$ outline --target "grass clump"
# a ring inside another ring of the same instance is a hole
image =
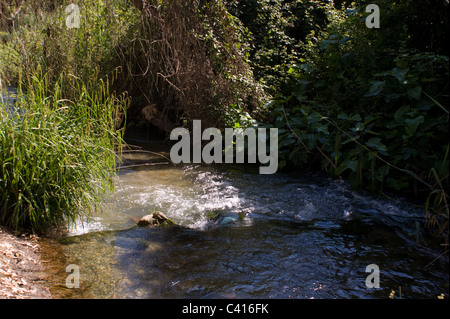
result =
[[[109,81],[83,82],[72,76],[61,76],[60,80],[49,86],[45,76],[34,75],[25,90],[18,89],[18,98],[13,110],[0,101],[0,224],[15,230],[32,230],[39,233],[44,232],[55,226],[60,226],[68,222],[75,222],[80,215],[90,215],[112,187],[111,173],[115,167],[117,158],[116,152],[121,150],[122,142],[122,131],[116,128],[116,124],[126,109],[127,100],[122,96],[118,97],[108,91]],[[66,89],[73,94],[71,99],[65,99],[63,93]]]

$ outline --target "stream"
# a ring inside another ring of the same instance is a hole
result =
[[[85,222],[72,225],[66,234],[42,240],[43,254],[49,269],[48,284],[54,298],[320,298],[387,298],[392,290],[401,291],[401,298],[435,298],[449,290],[448,257],[439,256],[442,252],[423,245],[415,226],[423,222],[423,210],[402,199],[379,198],[351,190],[345,181],[333,180],[320,174],[290,173],[277,173],[273,175],[259,175],[256,168],[239,165],[219,166],[203,165],[171,165],[137,166],[142,163],[161,162],[162,158],[148,153],[137,152],[124,155],[124,165],[115,184],[115,194],[108,198],[102,213]],[[173,226],[151,227],[136,227],[136,220],[154,211],[161,211],[179,225]],[[366,279],[372,272],[366,272],[366,267],[373,264],[380,268],[379,288],[367,288]],[[68,288],[66,281],[72,270],[66,270],[67,265],[75,265],[79,271],[79,288]],[[155,143],[141,144],[147,151],[165,147]]]
[[[351,190],[345,181],[331,179],[319,173],[278,173],[271,175],[259,175],[258,168],[241,165],[171,165],[161,157],[147,152],[124,153],[122,167],[115,182],[115,193],[107,199],[101,214],[70,226],[68,231],[41,240],[43,258],[47,267],[47,283],[54,298],[340,298],[388,298],[393,289],[398,297],[407,298],[435,298],[444,292],[448,297],[449,287],[448,256],[441,256],[443,249],[433,249],[424,244],[419,230],[424,220],[424,210],[403,199],[389,199]],[[176,226],[152,227],[136,227],[136,220],[155,211],[160,211],[176,222]],[[129,143],[140,145],[144,149],[168,154],[168,146],[158,141],[146,141],[137,135],[129,134]],[[379,288],[366,287],[366,278],[372,273],[365,268],[375,264],[379,269]],[[69,288],[66,281],[74,265],[79,271],[79,287]],[[17,94],[14,89],[8,88],[2,98],[12,105]]]

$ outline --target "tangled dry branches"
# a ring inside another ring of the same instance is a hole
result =
[[[250,68],[243,60],[241,53],[235,44],[236,35],[231,23],[227,22],[230,17],[220,1],[209,1],[207,6],[201,3],[205,1],[186,1],[178,0],[164,1],[136,0],[132,2],[143,12],[141,22],[134,38],[117,49],[127,76],[123,80],[135,95],[146,97],[142,106],[155,103],[162,117],[170,116],[170,120],[177,122],[181,117],[189,122],[193,119],[200,119],[210,126],[223,127],[232,115],[228,105],[238,104],[237,100],[252,94],[247,83],[230,80],[232,78],[238,79],[251,78]]]

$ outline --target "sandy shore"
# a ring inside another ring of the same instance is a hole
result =
[[[38,238],[33,235],[22,235],[16,236],[11,232],[0,226],[0,299],[47,299],[52,297],[48,289],[44,284],[44,278],[46,277],[42,263]]]

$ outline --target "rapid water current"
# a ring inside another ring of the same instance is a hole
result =
[[[65,236],[46,240],[46,257],[54,272],[49,281],[54,297],[61,298],[387,298],[392,290],[401,291],[401,298],[435,298],[442,293],[448,294],[448,257],[439,256],[443,252],[424,245],[418,228],[423,222],[423,208],[416,207],[406,200],[381,198],[351,190],[345,181],[333,180],[320,174],[292,173],[277,173],[273,175],[259,175],[256,168],[241,166],[164,165],[138,166],[143,163],[160,162],[162,158],[146,152],[124,154],[124,166],[115,182],[115,192],[104,205],[103,212],[89,221],[72,226]],[[154,211],[160,211],[177,223],[177,226],[150,227],[136,227],[136,220]],[[79,288],[67,289],[67,265],[75,265],[79,273]],[[365,268],[373,264],[379,269],[378,288],[372,288],[365,282],[372,273]],[[155,149],[154,145],[148,144],[143,149]]]

